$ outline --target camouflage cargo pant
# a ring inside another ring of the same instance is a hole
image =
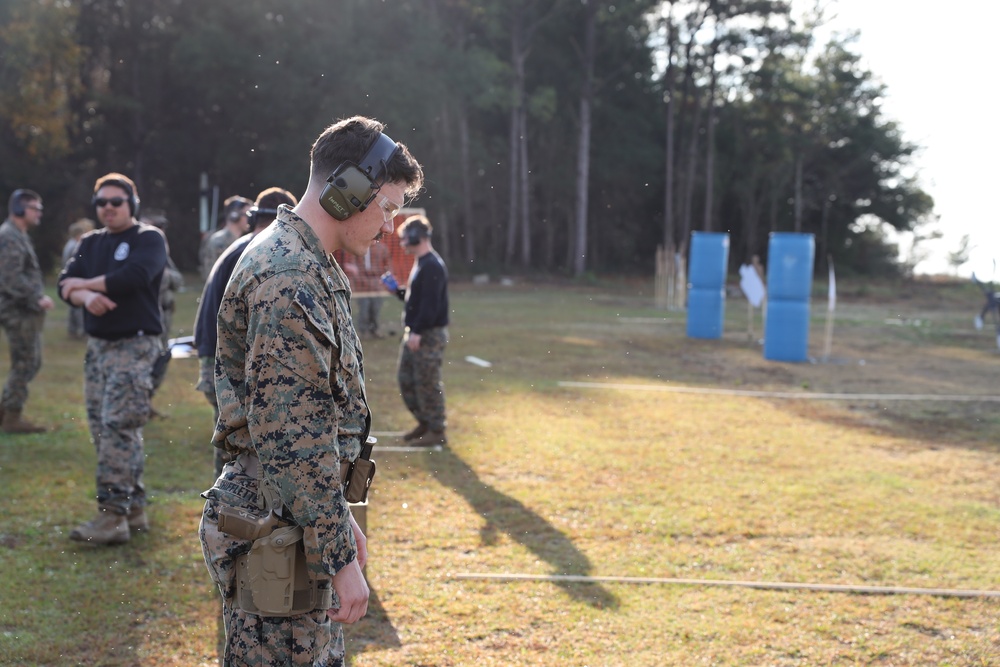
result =
[[[405,341],[401,344],[397,368],[397,379],[404,404],[417,420],[433,431],[442,431],[446,428],[445,397],[441,370],[444,352],[448,342],[448,331],[446,326],[427,330],[421,334],[421,343],[418,351],[412,351],[406,346]]]
[[[152,367],[163,348],[157,336],[140,336],[114,341],[89,338],[85,359],[85,400],[90,431],[97,453],[97,498],[99,507],[126,514],[133,505],[144,506],[146,502],[143,484],[144,458],[142,429],[149,419],[152,388]]]
[[[10,368],[8,377],[3,389],[0,404],[6,412],[20,412],[28,399],[28,385],[38,372],[42,363],[42,331],[44,320],[44,313],[9,312],[0,314],[0,324],[6,332],[10,350]]]
[[[215,362],[215,357],[199,357],[199,382],[196,388],[203,393],[213,408],[214,413],[213,422],[213,429],[219,418],[219,407],[216,393],[214,372]],[[215,478],[221,475],[224,465],[232,459],[230,453],[218,447],[214,447]]]
[[[162,384],[166,376],[170,358],[169,342],[174,310],[173,308],[162,308],[161,312],[163,331],[160,335],[162,350],[158,363],[154,367],[152,375],[153,389],[154,393]]]
[[[235,558],[250,551],[251,542],[222,533],[218,528],[218,513],[221,506],[228,506],[257,512],[257,478],[249,475],[238,458],[227,465],[213,488],[203,494],[207,499],[199,529],[199,535],[207,568],[223,597],[223,617],[226,633],[223,667],[306,667],[343,667],[345,658],[344,636],[341,624],[330,621],[324,610],[288,617],[263,617],[243,611],[235,603]]]
[[[378,297],[360,297],[356,299],[356,308],[353,309],[353,316],[356,324],[357,332],[362,333],[377,334],[379,326],[379,317],[384,298]]]

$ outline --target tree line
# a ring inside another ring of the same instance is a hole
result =
[[[765,255],[770,231],[798,231],[816,233],[817,253],[862,274],[900,270],[879,225],[915,230],[933,214],[933,202],[911,175],[915,147],[880,109],[885,90],[876,75],[863,67],[848,35],[819,46],[811,38],[821,13],[796,19],[785,2],[774,0],[300,0],[0,0],[0,184],[4,193],[27,186],[43,194],[47,213],[36,243],[47,267],[56,261],[67,224],[87,211],[93,179],[112,169],[133,176],[145,206],[165,210],[173,259],[185,270],[196,266],[201,172],[222,194],[250,196],[274,184],[301,193],[307,181],[309,145],[321,129],[338,118],[363,113],[387,123],[387,134],[407,144],[425,167],[428,182],[418,201],[435,225],[435,243],[457,272],[520,271],[582,275],[592,272],[651,274],[657,246],[683,254],[692,230],[728,231],[734,265]]]

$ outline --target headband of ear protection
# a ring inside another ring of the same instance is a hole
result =
[[[115,186],[124,190],[127,194],[127,200],[130,211],[130,215],[134,218],[138,216],[140,200],[132,188],[127,182],[115,179],[109,179],[101,183],[101,187],[108,186]],[[91,201],[91,208],[96,218],[97,216],[96,205],[97,193],[95,192]]]
[[[382,132],[358,164],[346,160],[332,172],[320,197],[320,202],[325,211],[338,220],[345,220],[356,213],[364,211],[371,202],[383,184],[388,164],[398,150],[397,144]]]
[[[276,208],[260,208],[255,205],[245,213],[249,221],[249,225],[252,230],[256,227],[258,218],[260,216],[270,216],[275,217],[278,212]]]
[[[426,229],[422,223],[414,222],[407,225],[404,236],[405,236],[404,243],[408,246],[416,246],[425,238],[430,238],[430,230]]]
[[[9,211],[12,216],[21,217],[26,214],[26,208],[24,202],[24,198],[26,191],[22,189],[18,189],[13,192],[10,199]]]

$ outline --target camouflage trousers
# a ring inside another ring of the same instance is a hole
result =
[[[78,338],[85,336],[83,307],[69,307],[67,331],[71,337]]]
[[[288,617],[263,617],[243,611],[235,603],[235,558],[250,551],[252,542],[225,534],[218,529],[218,514],[220,507],[227,506],[259,512],[257,504],[257,478],[248,474],[240,459],[226,464],[214,487],[202,495],[207,498],[199,528],[199,535],[207,568],[223,597],[223,618],[226,634],[223,667],[343,667],[346,658],[342,624],[332,622],[324,610]]]
[[[397,379],[404,404],[417,420],[433,431],[442,431],[446,428],[445,397],[441,370],[444,352],[448,342],[448,331],[446,326],[427,330],[421,334],[421,344],[417,351],[410,350],[405,343],[405,336],[401,345],[397,368]]]
[[[132,507],[146,505],[145,491],[142,480],[144,470],[143,427],[150,417],[152,386],[152,367],[163,348],[157,336],[138,336],[115,341],[108,341],[91,337],[88,342],[85,360],[85,401],[91,436],[97,452],[96,487],[99,507],[125,514]]]
[[[162,384],[166,376],[170,358],[170,353],[169,342],[174,310],[173,308],[161,308],[161,312],[163,331],[160,335],[162,350],[161,355],[152,372],[152,380],[154,393]]]
[[[44,320],[44,313],[14,312],[0,315],[0,324],[6,332],[10,350],[10,368],[8,377],[4,386],[0,403],[6,412],[20,412],[28,398],[28,384],[37,375],[42,363],[42,331]]]
[[[360,333],[377,334],[379,326],[379,317],[384,298],[378,297],[357,297],[353,315],[357,331]]]
[[[213,429],[219,418],[219,408],[215,386],[214,368],[215,364],[215,357],[199,357],[199,381],[196,388],[204,394],[213,408],[214,413],[213,422]],[[224,465],[233,459],[231,454],[222,448],[214,447],[215,478],[221,475]]]

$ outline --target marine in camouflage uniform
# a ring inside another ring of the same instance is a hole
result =
[[[32,243],[27,233],[28,227],[40,224],[42,209],[41,199],[33,191],[17,190],[10,198],[8,219],[0,225],[0,325],[6,332],[10,350],[10,369],[0,402],[0,425],[4,431],[11,433],[41,433],[45,428],[24,420],[21,415],[28,396],[28,385],[42,367],[42,334],[45,312],[54,305],[50,297],[45,295],[41,271]]]
[[[226,635],[224,665],[341,667],[345,662],[342,623],[353,623],[367,612],[368,588],[361,571],[368,553],[364,536],[352,516],[341,485],[342,463],[356,460],[370,430],[371,417],[366,400],[362,349],[351,318],[349,282],[331,253],[339,248],[360,253],[380,234],[391,233],[393,216],[408,189],[415,191],[423,180],[419,166],[400,145],[389,160],[379,205],[357,212],[344,222],[335,220],[318,201],[329,173],[344,161],[359,163],[363,154],[356,151],[380,139],[380,123],[356,117],[327,128],[315,145],[309,187],[294,210],[282,204],[276,221],[253,240],[240,258],[229,281],[219,310],[215,376],[220,415],[213,441],[236,456],[205,496],[207,500],[199,532],[207,566],[222,595]],[[219,531],[219,512],[226,506],[256,514],[277,504],[282,517],[303,530],[302,548],[310,579],[333,584],[333,607],[284,617],[262,616],[242,609],[236,597],[235,560],[250,550],[252,542]],[[332,153],[317,147],[326,142],[337,143]],[[357,137],[366,141],[338,142],[338,137]]]
[[[96,492],[98,511],[96,518],[73,529],[71,539],[98,544],[114,544],[128,541],[131,531],[149,528],[144,509],[147,502],[143,479],[144,468],[143,427],[150,417],[153,365],[162,352],[162,325],[159,302],[160,283],[167,260],[165,239],[160,229],[135,221],[134,215],[138,204],[133,182],[122,174],[109,174],[96,181],[94,203],[104,228],[83,235],[78,255],[63,269],[59,279],[61,297],[68,303],[85,307],[85,327],[89,337],[84,366],[86,408],[91,435],[97,453]]]
[[[199,256],[201,276],[203,282],[207,280],[215,263],[227,248],[248,231],[248,222],[245,214],[252,205],[250,200],[240,196],[232,196],[225,200],[223,210],[225,217],[226,225],[205,238],[199,250]]]

